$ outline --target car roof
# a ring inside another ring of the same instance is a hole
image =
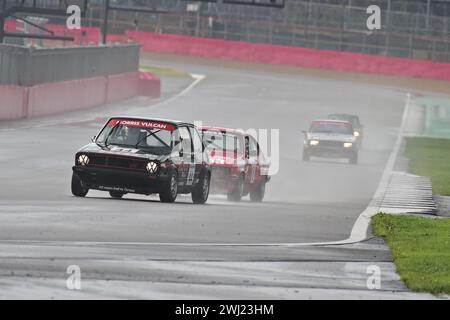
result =
[[[112,119],[124,119],[137,120],[152,121],[156,121],[169,123],[178,126],[186,125],[189,126],[195,126],[191,123],[178,120],[165,119],[161,118],[138,117],[129,116],[113,116],[109,118],[108,121]]]
[[[223,127],[207,126],[200,126],[199,129],[202,130],[212,131],[221,132],[225,131],[226,132],[233,133],[241,135],[245,135],[245,134],[242,130],[238,129],[227,128]]]

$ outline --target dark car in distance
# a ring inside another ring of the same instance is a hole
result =
[[[353,127],[351,123],[347,121],[333,120],[326,119],[322,120],[316,120],[312,122],[308,131],[303,133],[305,134],[303,145],[303,161],[309,161],[311,157],[340,158],[347,158],[351,164],[357,164],[358,160],[359,145],[356,140]]]
[[[197,129],[193,124],[179,121],[156,119],[121,117],[115,117],[108,120],[97,136],[93,138],[91,143],[82,148],[76,153],[72,179],[72,194],[78,197],[85,197],[90,189],[106,191],[114,198],[121,198],[128,193],[148,195],[158,193],[162,202],[174,202],[178,194],[191,194],[194,203],[203,204],[208,200],[211,175],[208,156],[201,137]]]

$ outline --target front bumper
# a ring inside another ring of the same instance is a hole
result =
[[[357,149],[354,147],[347,148],[341,147],[334,147],[322,146],[318,145],[320,146],[305,146],[305,150],[308,154],[310,156],[322,157],[337,158],[346,158],[350,157],[356,153]]]
[[[107,168],[88,167],[78,166],[73,166],[73,171],[81,180],[84,187],[97,190],[106,191],[114,191],[126,193],[135,193],[148,195],[154,193],[159,193],[162,183],[168,179],[167,175],[163,173],[155,174],[151,174],[144,172]]]

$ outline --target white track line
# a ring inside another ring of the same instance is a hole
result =
[[[198,247],[207,246],[230,247],[287,247],[310,246],[328,246],[352,244],[367,240],[367,235],[371,220],[371,217],[377,214],[380,208],[379,204],[386,192],[391,174],[393,170],[400,148],[411,102],[411,94],[407,93],[401,124],[397,138],[383,173],[381,180],[373,197],[367,208],[359,215],[353,227],[349,238],[340,241],[324,242],[300,243],[174,243],[152,242],[103,242],[81,241],[48,241],[26,240],[1,240],[0,243],[7,244],[61,245],[66,246],[90,246],[113,245],[150,246],[179,246]],[[202,75],[192,75],[195,80],[191,85],[177,95],[161,102],[164,103],[180,97],[190,91],[194,86],[206,77]]]

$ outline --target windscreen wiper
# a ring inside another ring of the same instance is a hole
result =
[[[135,148],[137,149],[140,143],[149,137],[152,136],[164,145],[164,146],[169,147],[164,141],[154,134],[161,132],[160,131],[162,130],[158,130],[154,132],[152,131],[150,131],[149,134],[142,138],[136,143]]]

